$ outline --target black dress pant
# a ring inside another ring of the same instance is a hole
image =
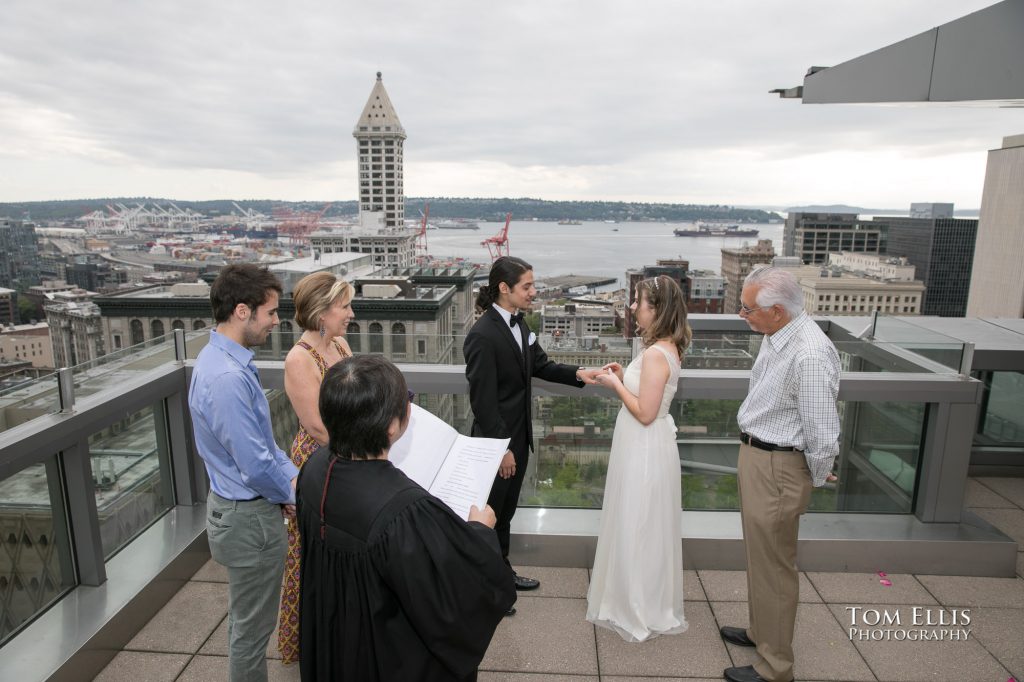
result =
[[[488,499],[488,503],[494,511],[497,519],[495,527],[502,553],[506,563],[510,565],[508,558],[510,542],[510,525],[517,508],[520,493],[528,462],[529,452],[523,455],[515,454],[516,464],[516,470],[515,475],[507,479],[497,476]]]

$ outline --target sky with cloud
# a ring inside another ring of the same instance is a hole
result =
[[[770,89],[799,85],[809,65],[835,65],[990,5],[993,0],[777,0],[756,3],[751,0],[523,0],[499,3],[446,0],[357,3],[240,1],[6,0],[0,30],[0,202],[147,195],[188,199],[354,200],[357,189],[353,128],[379,71],[406,132],[405,187],[408,196],[496,196],[781,206],[810,203],[841,203],[896,209],[915,201],[953,201],[961,208],[979,207],[987,150],[999,147],[1003,136],[1024,133],[1022,109],[957,106],[806,105],[767,94]]]

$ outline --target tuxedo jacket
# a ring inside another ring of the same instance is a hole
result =
[[[523,320],[518,323],[524,347],[521,351],[508,324],[493,307],[488,307],[467,335],[463,347],[472,409],[474,417],[472,436],[512,439],[509,446],[519,462],[532,447],[531,382],[534,377],[557,383],[581,387],[585,384],[576,380],[577,366],[556,363],[550,360],[538,342],[530,343],[530,329]]]

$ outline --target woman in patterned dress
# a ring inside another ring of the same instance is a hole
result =
[[[329,440],[318,410],[320,384],[328,368],[352,353],[344,337],[349,323],[354,317],[351,304],[354,293],[349,283],[328,272],[316,272],[305,277],[297,283],[293,292],[296,324],[305,331],[285,359],[285,390],[299,421],[299,429],[291,447],[290,458],[300,469],[310,455]],[[278,646],[285,664],[299,661],[299,617],[300,543],[295,519],[288,521],[288,551],[282,592],[278,631]]]

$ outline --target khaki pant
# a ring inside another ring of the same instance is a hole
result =
[[[754,666],[760,676],[773,682],[787,682],[793,679],[793,654],[792,645],[799,591],[798,571],[796,566],[797,542],[800,515],[805,511],[811,495],[811,477],[802,451],[770,452],[741,444],[738,465],[738,483],[747,568],[749,622],[748,635],[756,644],[760,660]]]

